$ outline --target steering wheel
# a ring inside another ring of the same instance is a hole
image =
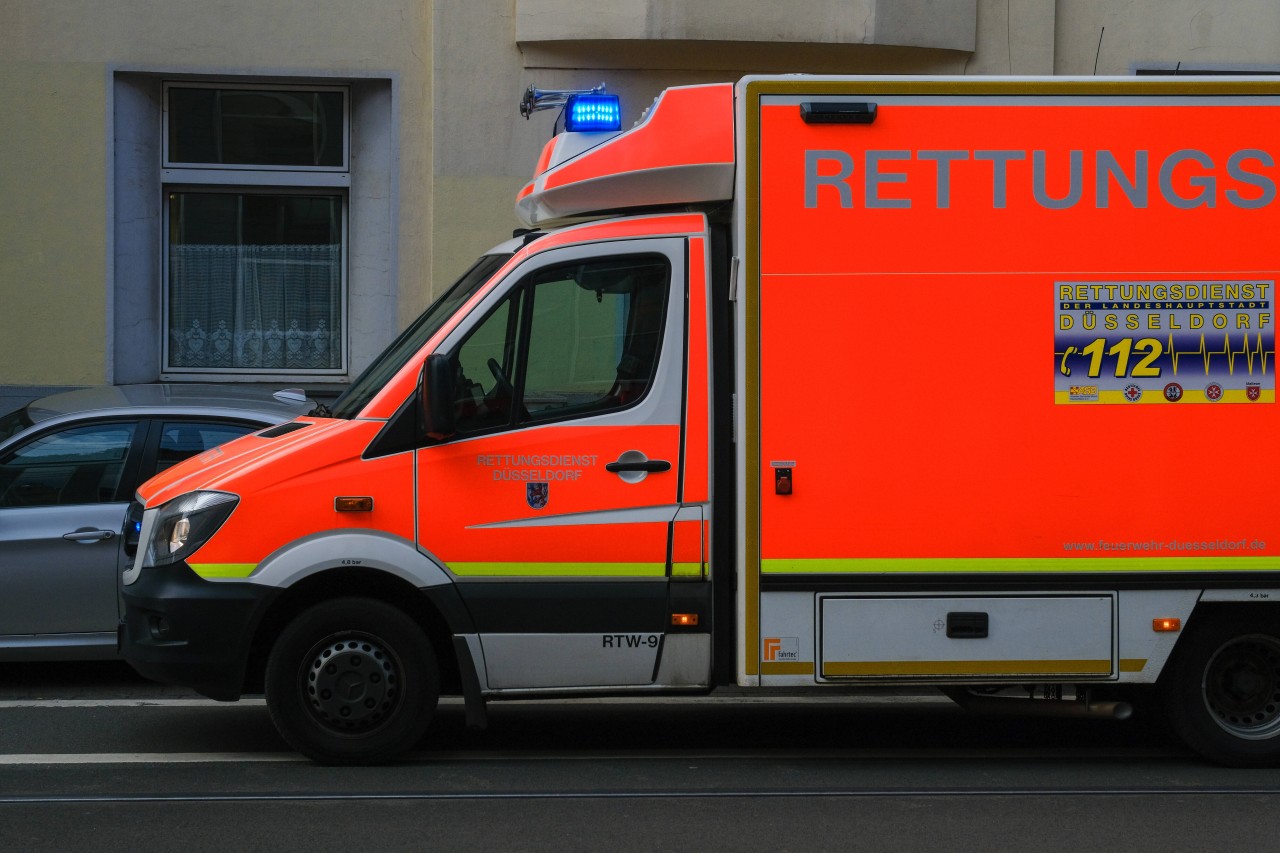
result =
[[[504,398],[509,402],[514,396],[514,389],[510,381],[503,371],[501,365],[493,358],[487,359],[487,365],[494,378],[496,384],[491,397]]]

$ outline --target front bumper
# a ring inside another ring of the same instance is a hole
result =
[[[242,692],[254,632],[279,590],[243,582],[213,582],[202,579],[182,562],[143,570],[135,582],[123,587],[124,618],[120,626],[119,646],[123,658],[143,676],[164,683],[189,687],[210,698],[226,701],[238,699]]]

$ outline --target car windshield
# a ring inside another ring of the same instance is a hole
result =
[[[25,407],[0,417],[0,442],[16,434],[33,425],[34,422]]]
[[[512,255],[507,254],[483,255],[469,270],[388,346],[339,398],[329,414],[333,417],[350,419],[356,417],[374,396],[445,323]]]

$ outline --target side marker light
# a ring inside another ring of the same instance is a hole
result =
[[[697,626],[699,621],[698,613],[672,613],[672,625],[678,627],[688,627]]]
[[[1153,619],[1152,627],[1154,632],[1178,632],[1181,628],[1181,618],[1167,618],[1157,618]]]
[[[340,497],[336,497],[334,507],[336,512],[372,512],[374,504],[373,498],[366,496],[344,496]]]

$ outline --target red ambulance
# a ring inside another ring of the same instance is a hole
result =
[[[1280,516],[1266,491],[1280,478],[1275,371],[1280,81],[1254,79],[785,78],[667,89],[631,130],[617,128],[617,104],[595,92],[575,94],[515,208],[524,228],[477,261],[328,410],[244,438],[171,469],[140,490],[140,556],[123,580],[122,651],[139,672],[228,701],[261,690],[284,738],[321,763],[382,762],[403,753],[423,736],[441,693],[464,696],[470,724],[482,725],[487,701],[545,695],[707,693],[722,685],[796,689],[939,687],[965,705],[1125,717],[1135,700],[1163,708],[1181,737],[1212,761],[1272,765],[1280,758]]]

